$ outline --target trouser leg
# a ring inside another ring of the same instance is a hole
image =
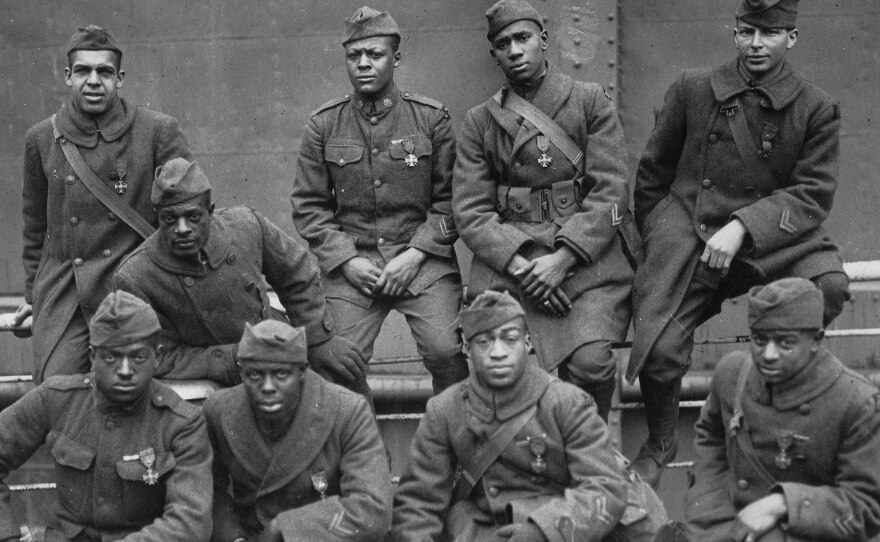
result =
[[[593,341],[582,345],[559,367],[559,377],[564,381],[569,382],[581,388],[592,396],[597,407],[598,412],[603,421],[607,422],[616,385],[616,367],[613,354],[611,341]]]
[[[35,365],[34,382],[38,385],[46,379],[56,375],[78,374],[89,373],[91,364],[89,357],[89,332],[87,323],[80,309],[77,308],[60,337],[40,367]],[[36,336],[34,340],[40,340]]]
[[[388,305],[382,300],[375,300],[368,309],[341,298],[327,297],[327,306],[337,326],[337,334],[352,341],[363,353],[367,360],[371,359],[373,352],[373,345],[381,329],[382,324],[390,311]],[[366,374],[361,378],[351,382],[344,381],[340,376],[322,370],[322,376],[327,379],[365,397],[372,407],[372,394],[367,381]]]

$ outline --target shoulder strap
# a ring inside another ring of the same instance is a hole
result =
[[[83,159],[76,145],[70,142],[62,135],[57,127],[56,114],[51,117],[54,138],[59,144],[67,160],[77,175],[86,187],[96,198],[145,239],[151,235],[156,229],[100,180],[88,166]]]
[[[731,435],[735,437],[736,443],[754,471],[768,483],[772,485],[776,483],[775,478],[768,472],[759,459],[748,434],[749,430],[743,407],[742,400],[748,378],[753,362],[751,356],[747,356],[740,369],[737,381],[733,405],[734,411],[730,426]]]
[[[530,122],[556,146],[572,163],[577,170],[583,173],[584,157],[582,150],[578,146],[553,119],[531,103],[521,97],[514,92],[508,91],[502,103],[503,91],[499,91],[492,97],[496,102],[518,114]]]
[[[747,122],[746,115],[738,96],[727,101],[720,107],[720,111],[726,115],[728,124],[738,151],[747,171],[752,175],[755,182],[763,186],[775,186],[776,182],[772,177],[768,164],[759,158],[758,150],[753,141]]]
[[[462,468],[461,476],[456,483],[453,492],[453,502],[466,499],[477,483],[491,465],[501,454],[515,437],[535,415],[537,411],[537,403],[504,424],[481,445]]]

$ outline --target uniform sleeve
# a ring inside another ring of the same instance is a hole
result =
[[[809,121],[802,148],[784,188],[776,189],[768,196],[732,214],[732,218],[737,218],[746,226],[752,241],[749,256],[759,256],[787,246],[796,241],[802,234],[819,226],[827,217],[831,209],[836,188],[839,165],[839,141],[840,113],[838,104],[826,100]]]
[[[319,281],[319,271],[311,259],[308,250],[299,242],[284,232],[259,213],[254,212],[262,230],[263,248],[262,252],[263,272],[269,285],[274,289],[292,324],[305,327],[309,345],[315,345],[328,340],[332,335],[334,327],[326,305],[324,293]]]
[[[838,450],[835,482],[833,486],[813,486],[797,483],[779,483],[775,488],[784,494],[788,510],[787,532],[806,538],[833,541],[869,540],[880,533],[880,470],[877,465],[880,454],[880,391],[861,407],[844,432],[845,437]]]
[[[208,542],[212,528],[212,452],[204,419],[200,413],[188,419],[171,441],[171,450],[174,455],[176,463],[165,483],[166,490],[163,514],[141,530],[124,538],[124,542],[165,542],[173,540],[188,542]]]
[[[35,388],[15,403],[0,412],[0,539],[20,535],[19,523],[15,520],[10,502],[10,490],[5,481],[11,471],[24,464],[46,439],[51,422],[44,396],[44,388]]]
[[[689,538],[696,540],[725,540],[736,520],[737,511],[730,494],[731,475],[727,458],[726,435],[717,391],[713,390],[709,395],[695,426],[696,435],[695,444],[694,484],[688,489],[686,499],[686,522]]]
[[[167,122],[164,122],[158,138],[154,145],[155,152],[154,163],[157,167],[164,164],[168,161],[175,158],[183,158],[189,161],[194,160],[185,137],[182,132],[176,119],[172,117],[167,117]]]
[[[22,189],[23,199],[23,247],[22,258],[25,271],[25,277],[24,298],[27,303],[33,303],[33,295],[32,291],[36,273],[41,259],[47,228],[47,211],[48,181],[44,172],[38,145],[35,139],[35,134],[28,132],[25,142]]]
[[[565,456],[568,460],[568,469],[571,480],[571,487],[565,489],[563,495],[548,500],[545,496],[510,502],[513,522],[529,520],[537,524],[549,542],[562,542],[572,540],[583,542],[601,541],[616,526],[626,507],[627,485],[609,438],[607,428],[599,416],[592,400],[588,400],[584,392],[570,395],[568,401],[561,401],[554,411],[564,443]]]
[[[475,111],[471,109],[466,116],[459,136],[453,176],[453,212],[460,235],[470,250],[475,253],[498,273],[505,274],[510,261],[520,248],[534,241],[530,235],[509,224],[502,223],[496,207],[498,181],[495,177],[484,149],[483,139],[488,127],[485,119],[478,119]]]
[[[238,520],[238,516],[235,512],[230,492],[231,484],[231,478],[229,472],[220,455],[219,439],[223,437],[217,433],[222,432],[219,417],[213,414],[217,412],[216,403],[216,396],[208,398],[203,407],[203,412],[206,419],[208,434],[213,453],[212,469],[213,491],[213,530],[210,542],[229,542],[239,537],[247,538],[247,532]]]
[[[392,493],[391,476],[385,449],[373,414],[365,399],[358,396],[353,410],[341,424],[340,495],[302,507],[282,512],[276,518],[285,541],[334,541],[342,539],[354,541],[372,542],[383,539],[390,527]]]
[[[448,436],[443,418],[439,415],[434,400],[428,402],[425,415],[421,421],[410,446],[408,467],[402,477],[394,499],[394,509],[392,527],[392,541],[397,542],[439,541],[451,503],[455,468],[457,461]]]
[[[686,138],[686,104],[684,98],[684,74],[667,89],[662,109],[656,114],[655,125],[639,162],[636,174],[634,196],[635,217],[637,225],[642,232],[646,217],[669,192],[674,179]]]
[[[320,267],[325,273],[329,273],[351,258],[358,256],[354,237],[344,233],[335,217],[336,203],[333,191],[334,187],[324,160],[324,148],[323,135],[314,116],[308,121],[302,138],[291,198],[293,221],[301,236],[308,242],[312,252],[316,255]]]
[[[451,122],[444,111],[432,130],[432,172],[431,179],[432,185],[431,206],[427,213],[426,221],[417,228],[408,246],[442,258],[453,258],[453,245],[458,236],[452,215],[452,174],[455,158],[455,140]]]
[[[623,132],[613,104],[597,84],[592,92],[592,103],[584,105],[587,122],[587,140],[584,152],[585,173],[584,183],[591,188],[581,199],[579,212],[569,217],[555,237],[556,246],[563,244],[569,247],[587,263],[597,260],[615,236],[619,224],[629,209],[629,187],[626,163],[627,153]]]

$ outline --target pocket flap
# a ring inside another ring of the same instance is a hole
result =
[[[89,448],[69,438],[62,434],[58,434],[57,438],[51,450],[51,453],[55,461],[60,465],[83,471],[87,470],[91,465],[95,456],[95,452]]]
[[[531,208],[531,187],[510,187],[507,194],[507,204],[508,208],[516,213],[530,212]]]
[[[574,179],[553,183],[551,188],[553,204],[557,209],[562,210],[572,206],[577,202],[577,183]]]
[[[329,163],[333,163],[341,167],[354,162],[360,161],[363,155],[364,148],[359,145],[327,143],[324,149],[324,153],[325,161]]]
[[[392,159],[404,160],[409,153],[406,149],[409,141],[413,144],[412,153],[417,157],[426,156],[432,154],[433,146],[431,140],[423,136],[407,136],[407,137],[392,140],[389,147],[389,154]]]
[[[144,482],[143,478],[147,468],[137,459],[123,459],[116,462],[117,472],[122,479],[131,481]],[[173,453],[169,452],[156,453],[155,463],[153,469],[159,477],[163,476],[173,469],[177,463]]]

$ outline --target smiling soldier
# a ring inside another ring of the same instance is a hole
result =
[[[57,113],[28,130],[25,143],[23,189],[25,302],[16,313],[15,324],[30,328],[27,318],[33,314],[34,379],[38,383],[51,375],[81,373],[89,371],[87,322],[110,290],[112,274],[120,262],[154,229],[156,217],[149,199],[155,168],[174,157],[191,158],[190,151],[175,119],[128,102],[117,94],[125,79],[121,48],[108,30],[92,25],[75,32],[67,49],[66,81],[70,96]]]
[[[364,6],[348,19],[342,43],[353,93],[327,103],[312,112],[303,135],[291,199],[294,222],[316,256],[322,272],[328,304],[342,335],[356,343],[369,359],[374,342],[391,308],[405,315],[420,354],[432,374],[435,393],[467,376],[467,365],[451,325],[458,312],[461,298],[461,283],[453,246],[458,236],[451,215],[451,176],[454,158],[454,137],[448,112],[439,102],[395,87],[394,72],[401,62],[400,31],[390,14]],[[365,378],[349,387],[368,395],[369,391]]]
[[[670,86],[636,173],[635,213],[645,244],[645,261],[636,275],[633,294],[635,335],[627,375],[631,382],[638,376],[643,395],[649,435],[633,464],[650,483],[658,483],[665,464],[674,458],[677,448],[676,429],[681,378],[690,368],[694,329],[720,311],[723,301],[745,293],[752,286],[788,276],[800,276],[814,281],[824,295],[826,325],[841,312],[850,292],[837,246],[821,225],[831,210],[838,176],[840,110],[836,101],[795,72],[785,57],[799,40],[796,26],[797,0],[743,0],[736,13],[734,37],[738,58],[718,68],[687,70]]]

